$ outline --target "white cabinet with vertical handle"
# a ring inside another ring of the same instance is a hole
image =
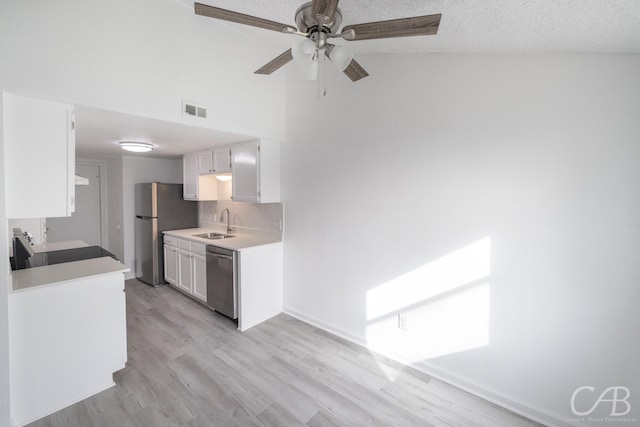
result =
[[[11,184],[6,187],[6,209],[8,218],[69,217],[75,210],[75,119],[72,105],[21,96],[4,92],[2,96],[3,108],[4,166],[6,181]]]
[[[178,258],[177,239],[173,237],[169,236],[164,236],[164,277],[166,282],[176,286],[178,282]]]
[[[262,139],[235,144],[231,146],[232,197],[232,201],[262,203],[269,203],[280,202],[280,147],[278,142]]]
[[[206,256],[196,253],[195,243],[191,245],[194,246],[192,253],[192,292],[195,297],[206,302],[207,296],[207,287],[206,260]],[[205,245],[198,245],[204,249]]]

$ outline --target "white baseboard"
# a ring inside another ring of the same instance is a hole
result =
[[[522,416],[550,427],[576,427],[577,424],[565,421],[563,416],[552,412],[516,398],[510,397],[498,391],[492,390],[473,381],[437,367],[425,361],[416,363],[412,363],[400,355],[369,346],[363,338],[349,333],[334,325],[302,313],[291,307],[285,307],[283,311],[288,315],[324,330],[361,346],[370,351],[375,352],[398,362],[406,365],[437,379],[474,395]]]
[[[117,383],[113,382],[109,385],[101,388],[82,397],[64,404],[56,408],[39,415],[30,419],[26,420],[21,420],[17,422],[12,418],[12,422],[14,427],[22,427],[61,410],[81,401],[86,399],[92,396],[108,389],[116,385]]]

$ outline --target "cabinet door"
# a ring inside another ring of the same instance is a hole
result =
[[[164,245],[164,277],[167,282],[171,284],[176,285],[178,276],[178,256],[176,247],[168,245]]]
[[[259,202],[259,146],[258,141],[250,141],[252,142],[241,143],[233,145],[231,152],[231,162],[233,179],[232,180],[232,201]]]
[[[67,216],[71,216],[71,214],[75,212],[76,203],[75,202],[75,113],[71,110],[67,110],[67,127],[68,131],[67,138],[67,194]]]
[[[206,151],[197,153],[198,174],[210,174],[215,172],[214,167],[214,153],[210,149]]]
[[[229,146],[223,148],[215,149],[213,152],[214,164],[213,168],[216,173],[227,173],[231,172],[231,155]]]
[[[206,258],[200,255],[194,254],[192,256],[193,266],[192,270],[193,274],[192,278],[193,286],[193,295],[202,301],[206,302],[206,295],[207,291],[206,286]]]
[[[180,249],[178,252],[178,287],[188,293],[192,293],[192,256],[191,252]]]
[[[8,218],[33,218],[70,216],[74,209],[75,199],[75,136],[73,110],[71,105],[20,96],[8,93],[2,93],[3,109],[4,157],[4,172],[6,183],[6,213]]]
[[[183,159],[183,198],[186,200],[198,200],[198,160],[197,153],[192,153],[184,156]]]

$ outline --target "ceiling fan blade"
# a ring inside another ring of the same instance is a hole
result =
[[[353,58],[343,73],[348,77],[354,82],[355,82],[370,75],[364,69],[359,63],[357,63]]]
[[[325,24],[332,22],[336,11],[339,0],[313,0],[312,5],[312,15],[318,19],[320,25]]]
[[[195,14],[232,22],[251,26],[276,31],[289,33],[298,31],[295,27],[288,25],[264,19],[227,10],[199,3],[194,3],[195,9]]]
[[[437,33],[441,17],[441,14],[430,15],[375,22],[345,26],[342,30],[344,40],[363,40],[414,36],[433,35]]]
[[[291,49],[287,50],[280,55],[253,73],[257,74],[269,75],[271,74],[292,60],[293,58]]]

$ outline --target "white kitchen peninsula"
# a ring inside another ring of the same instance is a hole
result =
[[[123,368],[127,359],[124,273],[129,269],[109,256],[40,267],[12,271],[12,289],[9,295],[9,339],[11,410],[13,421],[16,426],[22,426],[79,401],[114,385],[113,373]]]

